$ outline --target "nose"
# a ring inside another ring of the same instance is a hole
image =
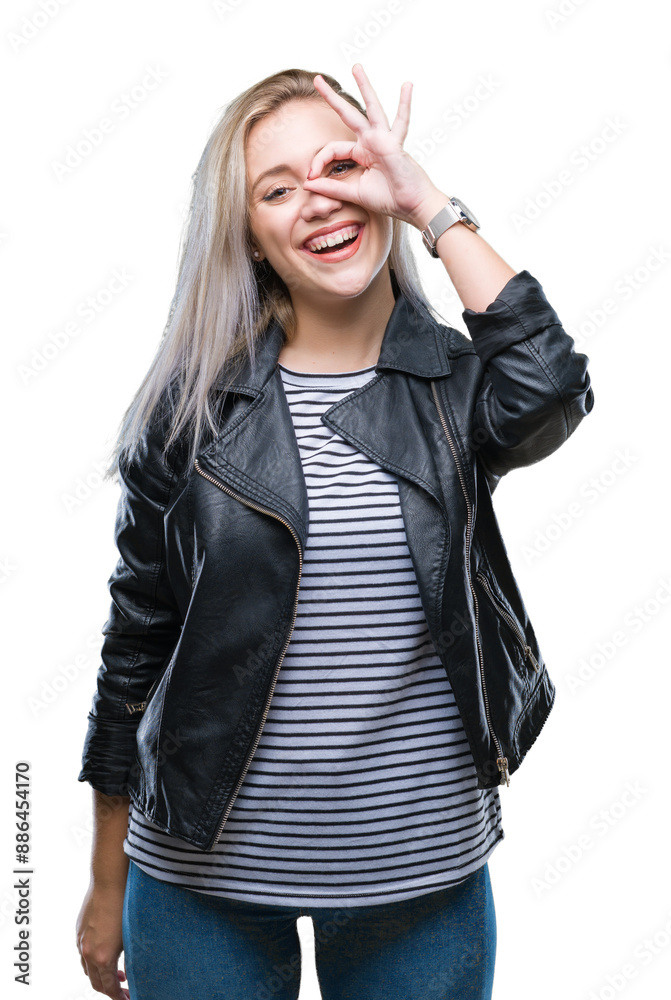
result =
[[[335,211],[341,210],[344,201],[312,191],[302,190],[303,200],[301,208],[301,215],[304,220],[309,221],[315,218],[326,218]]]

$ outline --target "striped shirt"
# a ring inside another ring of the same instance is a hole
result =
[[[214,851],[204,852],[160,830],[131,804],[124,852],[151,876],[203,892],[246,901],[289,906],[364,906],[399,901],[456,885],[485,863],[503,836],[498,788],[478,789],[473,759],[447,674],[431,641],[406,538],[396,478],[325,425],[320,417],[334,404],[375,376],[375,367],[335,374],[296,372],[279,366],[298,442],[309,500],[309,533],[305,549],[295,625],[277,679],[259,743]]]

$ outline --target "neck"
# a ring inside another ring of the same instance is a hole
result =
[[[282,348],[278,361],[288,367],[318,373],[349,371],[370,367],[377,362],[385,330],[395,303],[390,273],[387,268],[383,268],[365,291],[354,299],[338,300],[325,306],[324,301],[293,301],[297,324],[295,333]]]

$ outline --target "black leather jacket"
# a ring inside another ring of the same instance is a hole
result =
[[[248,365],[221,403],[219,432],[202,446],[194,468],[160,455],[165,426],[155,420],[143,436],[141,455],[123,475],[115,532],[120,559],[108,582],[112,600],[78,779],[109,795],[129,795],[139,811],[165,831],[202,850],[213,850],[255,752],[296,617],[303,553],[309,529],[308,500],[298,446],[276,359],[284,340],[280,326],[268,326],[253,373]],[[479,788],[507,783],[536,739],[552,708],[555,692],[511,568],[490,497],[503,474],[552,454],[572,433],[594,404],[585,355],[578,353],[537,280],[527,270],[516,274],[484,312],[463,311],[471,340],[453,328],[421,318],[394,284],[396,301],[384,335],[374,378],[327,409],[322,421],[396,477],[409,548],[432,641],[447,671],[475,762]]]

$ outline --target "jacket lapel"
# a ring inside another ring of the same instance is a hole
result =
[[[385,330],[374,378],[325,411],[322,421],[392,474],[403,476],[428,491],[445,510],[435,454],[442,452],[444,442],[437,443],[440,421],[421,419],[434,405],[429,380],[451,374],[444,337],[434,321],[419,314],[399,291]],[[276,323],[271,323],[258,347],[255,366],[246,360],[230,391],[250,396],[252,403],[197,456],[200,466],[235,492],[288,520],[305,546],[309,522],[308,499],[297,440],[277,361],[284,339],[283,329]],[[403,372],[420,378],[406,379]]]
[[[444,443],[436,432],[441,429],[438,419],[432,422],[426,419],[428,408],[436,410],[428,380],[409,380],[395,372],[380,372],[374,379],[327,410],[321,420],[383,468],[395,475],[400,475],[414,483],[432,495],[446,513],[441,483],[436,464],[436,454],[442,455]]]

